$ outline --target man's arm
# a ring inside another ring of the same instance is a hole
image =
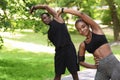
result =
[[[51,14],[54,18],[55,19],[59,22],[61,23],[65,22],[64,21],[61,16],[58,16],[58,13],[53,9],[47,5],[36,5],[31,7],[30,12],[31,13],[35,10],[39,9],[43,9],[47,10],[49,14]]]
[[[44,9],[48,11],[48,13],[55,17],[57,14],[57,12],[50,7],[46,5],[34,5],[36,6],[32,6],[30,10],[30,14],[31,13],[35,10],[40,9]]]

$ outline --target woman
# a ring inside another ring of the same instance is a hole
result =
[[[81,18],[82,19],[77,20],[75,24],[75,26],[77,30],[80,34],[81,35],[85,36],[87,38],[80,44],[79,48],[79,52],[78,57],[80,65],[85,67],[88,68],[97,69],[96,76],[95,75],[95,80],[120,80],[120,63],[113,54],[106,38],[105,35],[99,25],[94,21],[87,15],[83,13],[76,10],[65,8],[63,8],[57,12],[60,14],[63,13],[67,13],[75,15]],[[87,51],[92,54],[93,54],[94,58],[98,59],[99,61],[99,65],[94,64],[94,65],[86,63],[85,60],[85,51]]]

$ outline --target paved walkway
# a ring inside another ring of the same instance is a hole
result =
[[[96,71],[96,69],[85,69],[87,70],[80,71],[78,72],[79,76],[79,80],[94,80],[95,75]],[[73,80],[71,75],[66,76],[62,77],[62,79],[60,80]]]
[[[24,50],[38,53],[39,52],[46,52],[49,53],[47,52],[54,54],[52,53],[56,53],[55,52],[53,47],[43,46],[45,45],[40,45],[32,43],[22,42],[13,40],[5,39],[4,40],[4,45],[7,45],[5,46],[10,45],[12,49],[13,48],[22,49]]]

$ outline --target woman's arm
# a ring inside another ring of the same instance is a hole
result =
[[[99,33],[97,32],[102,33],[103,33],[100,27],[94,20],[84,13],[80,12],[80,11],[69,8],[66,8],[62,9],[58,11],[60,16],[61,13],[68,13],[79,17],[83,19],[82,20],[86,22],[88,24],[92,26],[90,26],[93,31],[93,32],[97,33],[95,32]]]
[[[83,41],[80,45],[79,50],[78,56],[80,65],[82,65],[82,66],[87,68],[96,69],[97,67],[95,63],[95,65],[87,63],[84,61],[85,53],[85,45]],[[81,58],[81,59],[80,60],[80,58]]]

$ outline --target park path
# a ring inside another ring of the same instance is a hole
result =
[[[28,51],[35,52],[39,53],[40,52],[55,53],[54,47],[52,47],[45,45],[47,46],[42,45],[38,44],[40,45],[32,43],[24,42],[17,41],[4,38],[4,44],[5,46],[9,45],[12,47],[10,48],[15,48],[22,49]],[[111,43],[109,44],[112,46],[116,45],[120,45],[120,40],[119,42]]]
[[[87,70],[80,71],[78,72],[79,78],[79,80],[94,80],[95,75],[96,71],[96,69],[85,69]],[[62,79],[60,80],[73,80],[71,75],[66,76],[62,77]]]
[[[9,45],[12,47],[10,48],[16,49],[14,48],[21,49],[22,49],[26,51],[37,52],[35,53],[44,52],[51,53],[55,53],[54,48],[53,47],[43,46],[45,45],[40,45],[32,43],[22,42],[8,39],[4,39],[5,46]]]

